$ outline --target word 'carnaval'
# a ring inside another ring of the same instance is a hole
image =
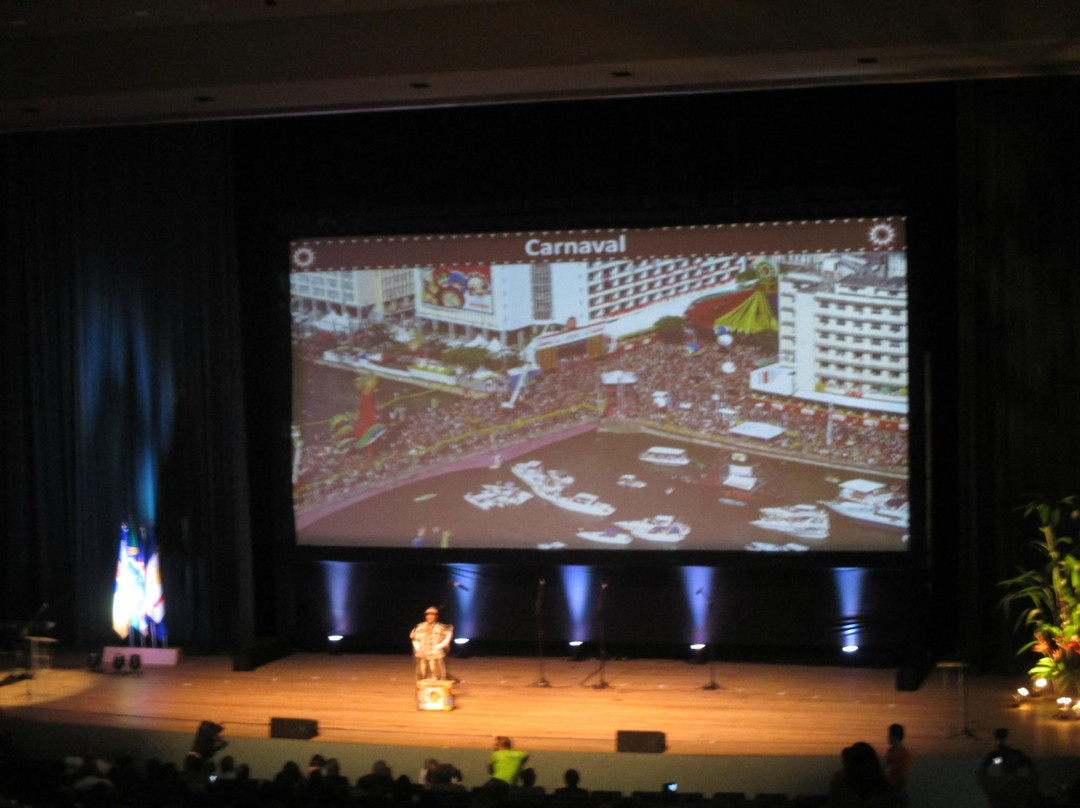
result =
[[[525,242],[525,253],[530,256],[553,256],[576,255],[617,254],[626,252],[626,237],[624,233],[615,238],[600,240],[562,241],[543,241],[539,239],[530,239]]]

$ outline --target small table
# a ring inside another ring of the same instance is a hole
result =
[[[974,739],[978,736],[968,727],[968,715],[965,674],[968,667],[967,663],[960,661],[940,661],[936,663],[936,668],[942,672],[942,687],[947,687],[952,674],[955,674],[957,685],[957,695],[961,724],[959,729],[945,737],[949,738],[964,737]]]
[[[28,635],[25,639],[29,642],[27,673],[27,690],[26,694],[28,698],[33,696],[32,683],[39,671],[51,669],[52,647],[58,641],[54,638]]]

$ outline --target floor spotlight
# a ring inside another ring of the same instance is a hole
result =
[[[457,637],[453,639],[454,651],[454,656],[460,658],[466,658],[471,656],[472,647],[470,643],[472,638],[466,637]]]
[[[859,650],[859,646],[856,644],[847,644],[841,647],[841,651],[846,654],[854,654]]]
[[[579,662],[584,659],[584,641],[580,640],[573,640],[568,642],[569,652],[569,657],[570,661]]]
[[[327,636],[327,640],[330,654],[341,654],[343,651],[343,643],[344,635],[340,634],[331,634]]]
[[[706,655],[704,652],[707,647],[705,643],[694,643],[689,646],[689,656],[687,661],[692,664],[704,664]]]
[[[1055,717],[1061,719],[1071,719],[1076,717],[1076,712],[1073,707],[1073,701],[1070,697],[1062,696],[1057,699],[1057,712]]]

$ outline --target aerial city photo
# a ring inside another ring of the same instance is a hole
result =
[[[907,269],[903,217],[672,228],[297,240],[290,245],[293,361],[293,490],[298,542],[325,546],[533,549],[719,550],[771,552],[907,550],[909,542],[909,402]]]

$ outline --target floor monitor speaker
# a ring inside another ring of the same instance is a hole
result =
[[[311,719],[271,717],[270,734],[272,738],[309,739],[318,735],[317,721]]]
[[[618,752],[661,753],[666,750],[666,733],[654,731],[627,731],[619,730],[617,734],[617,741],[616,748]]]

